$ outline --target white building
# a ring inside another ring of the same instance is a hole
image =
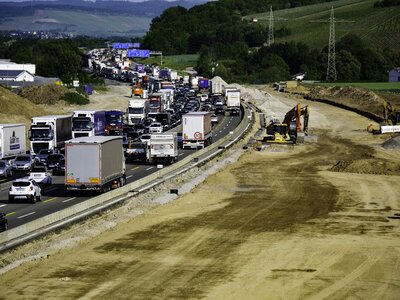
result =
[[[5,59],[1,59],[3,60],[0,60],[0,71],[21,71],[21,70],[29,72],[31,75],[35,75],[36,73],[36,65],[34,64],[20,64],[14,63],[9,60]]]
[[[28,82],[33,82],[34,80],[34,75],[32,75],[29,71],[23,70],[1,70],[0,68],[0,81],[9,81]]]

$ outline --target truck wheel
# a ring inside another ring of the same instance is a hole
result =
[[[7,201],[12,202],[14,201],[14,197],[13,196],[9,196],[9,200]]]
[[[33,194],[32,198],[32,202],[35,204],[37,199],[35,194],[34,196]]]
[[[8,223],[5,223],[4,227],[4,231],[8,230]]]
[[[37,196],[37,199],[36,200],[40,202],[41,200],[41,195]]]

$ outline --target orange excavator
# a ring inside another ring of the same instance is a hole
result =
[[[270,138],[267,138],[267,142],[272,143],[296,143],[299,136],[308,135],[308,129],[309,115],[310,111],[308,106],[301,108],[300,103],[287,112],[282,123],[278,122],[275,120],[271,121],[267,128],[267,132],[270,136]],[[303,125],[301,122],[301,116],[303,116]]]

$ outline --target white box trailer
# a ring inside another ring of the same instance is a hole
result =
[[[0,159],[9,158],[22,154],[26,154],[26,130],[24,124],[0,124]]]
[[[240,115],[240,103],[241,95],[240,90],[236,90],[238,89],[234,90],[230,90],[226,91],[226,104],[227,108],[226,113],[229,113],[229,115]]]
[[[188,148],[193,149],[198,149],[203,148],[208,145],[212,143],[211,122],[211,114],[208,112],[193,112],[182,115],[182,136],[183,150]]]
[[[176,161],[178,157],[178,149],[177,132],[167,132],[165,133],[155,134],[151,134],[149,144],[149,149],[148,153],[149,157],[149,162],[154,163],[172,163]]]
[[[125,174],[126,170],[121,136],[92,136],[90,137],[82,137],[70,140],[66,142],[66,148],[65,155],[66,159],[65,186],[67,190],[76,190],[80,191],[89,190],[104,192],[117,187],[124,185],[126,180]]]

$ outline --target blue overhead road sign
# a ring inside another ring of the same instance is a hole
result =
[[[134,57],[145,58],[150,56],[150,50],[146,50],[132,49],[133,50],[128,50],[127,56],[130,57]]]
[[[128,49],[133,47],[133,44],[131,43],[113,43],[112,46],[114,49]]]

